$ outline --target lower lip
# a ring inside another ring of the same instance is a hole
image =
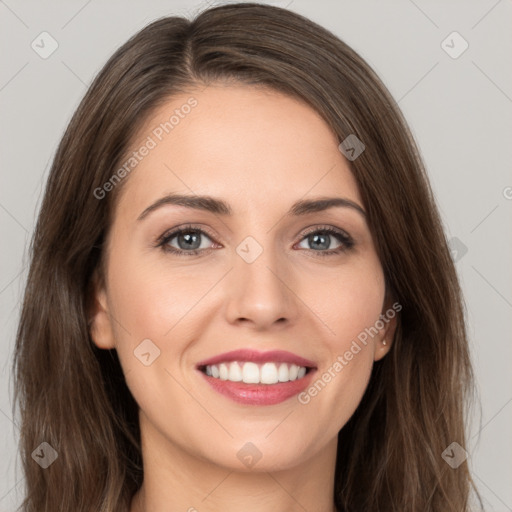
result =
[[[238,403],[252,405],[272,405],[280,403],[302,392],[310,383],[315,370],[311,369],[303,378],[283,383],[270,384],[250,384],[219,379],[206,375],[203,371],[198,370],[208,383],[214,390]]]

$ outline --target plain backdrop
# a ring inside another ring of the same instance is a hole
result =
[[[403,110],[424,157],[465,295],[472,355],[482,408],[474,411],[467,450],[470,466],[485,501],[485,511],[512,511],[512,322],[512,174],[511,170],[512,154],[512,2],[508,0],[439,1],[425,0],[364,1],[348,0],[268,0],[272,4],[291,9],[328,28],[355,49],[377,71]],[[1,238],[0,297],[1,332],[0,363],[0,512],[14,511],[21,502],[23,482],[17,450],[18,418],[13,418],[11,364],[22,291],[27,272],[27,248],[34,227],[44,185],[54,153],[65,128],[92,79],[112,53],[134,33],[158,17],[169,15],[191,16],[207,6],[207,2],[168,0],[133,1],[120,0],[40,1],[0,0],[0,125],[0,214]],[[47,52],[58,45],[52,54],[43,59],[41,37]],[[39,53],[32,48],[39,40]]]

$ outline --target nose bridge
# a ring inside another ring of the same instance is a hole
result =
[[[286,269],[287,265],[285,260],[279,253],[279,248],[273,243],[271,234],[259,237],[261,242],[254,237],[248,236],[237,246],[233,255],[233,270],[230,274],[230,280],[228,286],[228,300],[227,313],[230,321],[244,320],[251,322],[258,328],[268,327],[277,321],[290,320],[294,318],[296,305],[293,299],[293,294],[286,284],[290,274]]]

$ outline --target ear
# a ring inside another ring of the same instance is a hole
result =
[[[90,299],[89,318],[89,330],[91,338],[95,345],[101,349],[111,349],[115,348],[115,338],[113,332],[111,318],[109,312],[107,296],[103,278],[99,276],[99,271],[95,271],[92,278]]]
[[[383,326],[379,333],[375,338],[374,353],[374,361],[377,361],[381,359],[390,351],[394,338],[397,326],[397,320],[398,314],[402,307],[398,302],[389,297],[385,301],[383,309],[379,319],[377,327]]]

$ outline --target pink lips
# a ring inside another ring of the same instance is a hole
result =
[[[316,368],[315,363],[311,361],[296,355],[290,352],[281,350],[262,352],[244,349],[240,349],[215,356],[206,360],[202,361],[197,364],[198,368],[210,365],[218,364],[223,362],[244,361],[257,363],[274,362],[279,362],[292,363],[301,366],[312,368]]]
[[[315,363],[287,351],[275,351],[261,352],[243,349],[222,354],[202,361],[196,366],[202,376],[214,390],[236,402],[248,405],[271,405],[280,403],[300,393],[309,386],[316,369]],[[249,384],[241,382],[233,382],[212,377],[202,371],[206,366],[232,361],[255,362],[253,363],[278,362],[290,363],[308,368],[308,373],[302,378],[292,381],[273,384]]]

